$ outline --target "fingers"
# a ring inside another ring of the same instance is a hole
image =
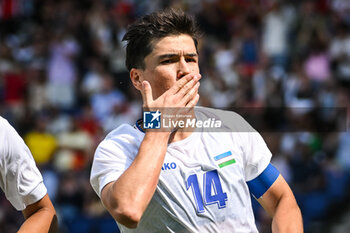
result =
[[[147,106],[153,101],[152,90],[150,83],[147,81],[143,81],[142,83],[142,87],[141,92],[144,105],[145,106]]]
[[[199,74],[189,74],[176,81],[175,84],[170,89],[165,92],[159,97],[157,99],[153,99],[151,84],[147,81],[143,81],[142,84],[141,93],[143,101],[143,105],[145,108],[156,107],[184,107],[195,98],[198,92],[199,85],[199,80],[202,76]],[[197,100],[194,105],[199,101]]]
[[[196,96],[194,96],[194,98],[187,103],[186,108],[190,108],[195,107],[195,106],[198,102],[199,100],[199,96],[200,98],[199,94],[196,94]]]
[[[177,81],[173,87],[168,90],[168,93],[171,95],[173,95],[177,93],[181,90],[182,90],[185,85],[187,90],[187,91],[200,79],[201,75],[199,74],[188,74]],[[182,94],[187,93],[183,91]]]
[[[193,88],[195,88],[198,82],[199,78],[195,76],[192,80],[185,84],[185,85],[175,94],[181,98],[185,97]]]
[[[182,97],[181,102],[182,106],[186,106],[186,104],[194,98],[198,93],[198,91],[200,84],[198,81],[190,90],[186,91],[186,94]],[[181,89],[179,92],[182,91]],[[183,89],[185,89],[184,87]]]

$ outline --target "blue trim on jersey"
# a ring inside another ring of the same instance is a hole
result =
[[[252,180],[247,182],[250,191],[256,199],[260,198],[271,186],[273,184],[280,174],[278,170],[270,163],[264,171],[256,178]]]
[[[145,133],[145,131],[140,127],[139,122],[142,121],[142,118],[138,119],[135,123],[136,127],[142,132]]]

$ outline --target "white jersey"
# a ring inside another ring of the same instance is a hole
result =
[[[256,227],[251,204],[250,193],[246,182],[256,178],[269,164],[271,157],[271,153],[259,133],[252,130],[244,132],[237,132],[235,126],[252,129],[244,119],[235,113],[204,108],[196,108],[196,119],[201,116],[218,118],[223,116],[232,119],[231,124],[226,126],[233,130],[229,132],[197,132],[182,140],[169,144],[167,150],[156,190],[136,229],[129,229],[118,223],[121,232],[159,233],[170,232],[190,232],[203,233],[226,232],[253,233],[258,232]],[[110,182],[114,181],[130,166],[138,152],[139,147],[145,135],[140,130],[128,125],[122,125],[107,135],[106,139],[101,142],[96,151],[91,173],[91,184],[96,193],[100,196],[102,188]]]
[[[0,187],[4,192],[6,197],[16,209],[20,211],[25,209],[27,206],[36,202],[43,198],[47,192],[45,185],[43,183],[43,179],[28,148],[22,139],[15,130],[4,118],[0,117]]]

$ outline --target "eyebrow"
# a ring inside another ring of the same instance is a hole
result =
[[[175,53],[173,54],[165,54],[161,55],[157,58],[159,58],[159,60],[167,58],[171,58],[179,56],[180,55]],[[183,56],[187,57],[198,57],[198,54],[196,53],[188,53]]]

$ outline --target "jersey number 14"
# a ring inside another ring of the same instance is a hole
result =
[[[223,193],[221,182],[217,170],[213,170],[207,172],[203,174],[203,179],[204,189],[203,187],[204,194],[202,199],[202,197],[197,176],[197,174],[193,174],[188,177],[186,183],[187,191],[191,186],[192,190],[196,205],[197,213],[202,213],[205,211],[204,206],[213,204],[217,203],[219,209],[226,207],[227,195],[224,191]]]

